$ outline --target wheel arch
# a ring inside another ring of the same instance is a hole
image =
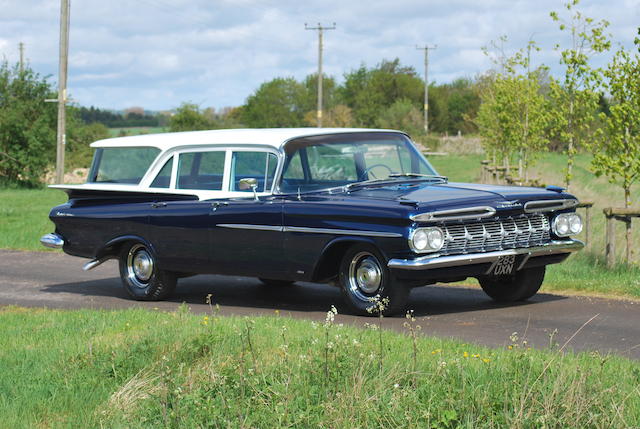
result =
[[[385,252],[383,251],[375,240],[365,237],[355,237],[348,236],[336,238],[326,244],[321,253],[319,260],[315,265],[311,281],[316,282],[326,282],[338,276],[341,260],[348,249],[354,245],[359,244],[367,244],[373,246],[386,258]]]
[[[113,238],[100,247],[96,253],[95,259],[106,259],[117,258],[122,250],[122,247],[128,243],[137,242],[144,244],[153,254],[156,254],[155,248],[149,241],[138,235],[124,235]]]

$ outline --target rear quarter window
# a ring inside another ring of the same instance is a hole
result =
[[[159,149],[151,147],[118,147],[116,148],[98,148],[95,153],[93,163],[89,177],[89,182],[101,183],[138,184],[147,171],[149,167],[160,152]]]

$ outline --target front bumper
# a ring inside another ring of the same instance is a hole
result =
[[[43,246],[50,248],[59,249],[63,247],[64,243],[64,239],[58,234],[54,233],[50,233],[41,237],[40,242]]]
[[[497,261],[500,257],[511,256],[526,255],[515,269],[518,270],[522,268],[530,258],[541,256],[545,256],[562,254],[574,252],[581,250],[584,246],[583,242],[576,240],[563,240],[561,241],[554,241],[542,246],[523,248],[509,249],[498,251],[447,256],[430,255],[412,259],[391,259],[388,263],[389,268],[405,270],[425,270],[490,263],[491,264]]]

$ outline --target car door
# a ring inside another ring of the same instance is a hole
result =
[[[270,196],[277,164],[277,156],[271,151],[251,149],[232,151],[229,168],[229,198],[213,201],[210,216],[211,263],[217,272],[228,274],[279,278],[286,272],[283,256],[282,199]],[[255,182],[255,191],[241,185],[248,180]]]
[[[150,238],[157,254],[158,262],[164,269],[183,272],[204,273],[211,272],[210,217],[213,207],[210,200],[199,200],[195,197],[190,200],[173,201],[169,197],[160,201],[155,201],[150,204]],[[150,186],[152,190],[173,188],[177,190],[222,192],[226,153],[225,149],[215,149],[185,151],[175,155],[162,168]]]

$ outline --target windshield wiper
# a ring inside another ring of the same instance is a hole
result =
[[[444,176],[425,174],[415,173],[392,173],[388,175],[388,177],[393,178],[403,178],[407,177],[410,178],[414,177],[417,178],[421,178],[441,180],[445,182],[449,181],[448,180],[448,177]]]
[[[412,183],[436,180],[437,181],[446,183],[448,181],[447,177],[414,173],[394,173],[383,179],[375,179],[352,183],[343,187],[344,191],[348,192],[354,189],[368,187],[368,186],[389,185],[394,185],[402,183]],[[396,180],[400,178],[405,180]]]

